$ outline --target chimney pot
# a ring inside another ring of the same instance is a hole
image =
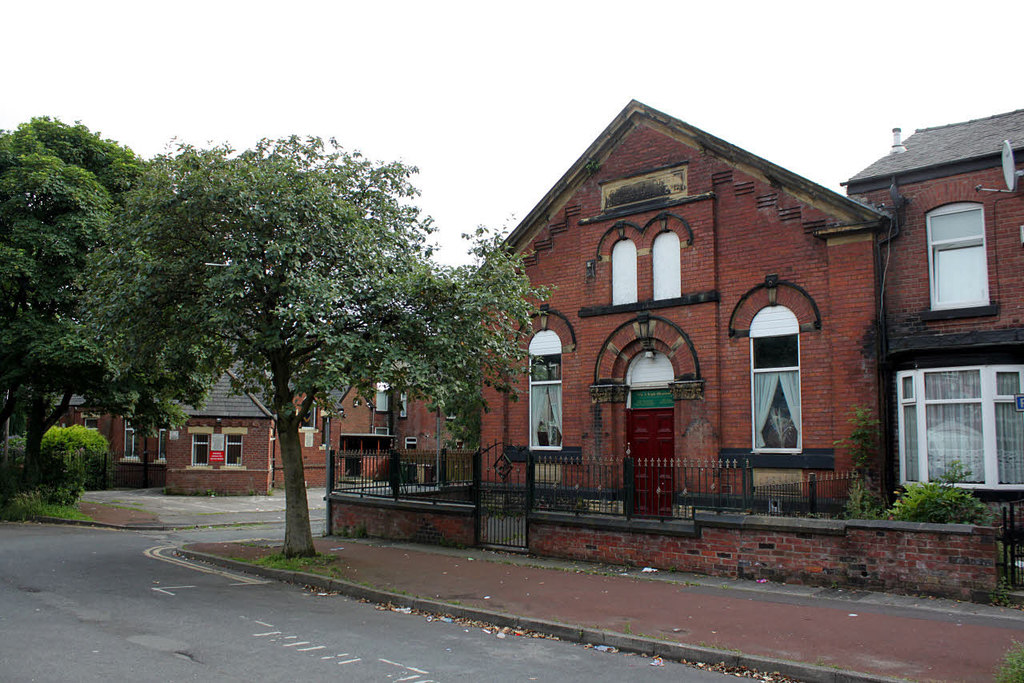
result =
[[[907,150],[906,146],[901,143],[901,128],[897,127],[892,129],[893,137],[893,142],[890,154],[896,154],[906,152]]]

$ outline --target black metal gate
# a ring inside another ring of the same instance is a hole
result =
[[[1002,577],[1010,587],[1018,587],[1024,584],[1024,512],[1018,503],[1007,503],[1002,508],[1002,522],[999,540],[1002,546],[1000,562],[1002,570]]]
[[[475,459],[475,464],[481,471],[474,477],[479,484],[476,504],[478,544],[522,551],[528,547],[527,530],[527,515],[530,508],[530,497],[532,474],[532,465],[528,450],[510,449],[519,452],[525,451],[524,461],[514,462],[507,450],[496,444],[480,451],[480,457]]]

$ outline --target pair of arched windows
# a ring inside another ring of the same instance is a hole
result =
[[[655,239],[652,246],[652,262],[653,300],[679,298],[681,290],[680,241],[674,232],[666,231],[659,234]],[[634,303],[638,301],[637,264],[637,246],[628,238],[617,241],[611,252],[612,274],[612,305]]]

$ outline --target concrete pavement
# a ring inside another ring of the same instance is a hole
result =
[[[233,496],[199,495],[165,495],[160,487],[147,489],[126,489],[86,492],[82,498],[82,502],[145,511],[155,516],[159,521],[129,525],[135,528],[145,527],[175,528],[256,524],[283,523],[285,519],[285,495],[282,489],[270,495]],[[314,531],[322,528],[326,508],[324,488],[308,488],[307,499]],[[102,522],[107,521],[117,526],[115,514],[108,520],[98,518]]]
[[[256,568],[226,558],[243,554],[230,544],[206,544],[189,547],[193,557],[365,599],[550,634],[572,640],[672,658],[716,662],[780,672],[805,681],[989,681],[1007,648],[1024,639],[1024,612],[1016,609],[909,596],[723,579],[690,574],[568,562],[476,549],[458,549],[336,537],[317,539],[318,551],[339,557],[337,579]],[[245,523],[258,517],[283,520],[283,495],[248,499],[161,496],[156,493],[116,492],[109,499],[157,510],[161,521]],[[323,507],[322,491],[309,491],[309,504]],[[279,547],[280,539],[262,543],[268,553]]]

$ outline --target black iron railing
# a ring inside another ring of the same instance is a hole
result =
[[[675,458],[583,458],[579,455],[533,454],[523,448],[521,460],[510,459],[506,449],[493,447],[479,451],[443,451],[439,454],[425,451],[340,452],[334,455],[333,490],[363,496],[475,504],[500,487],[503,499],[516,501],[517,506],[532,510],[608,515],[624,517],[691,518],[698,511],[730,511],[769,515],[840,516],[845,506],[853,473],[829,471],[795,471],[784,479],[760,476],[746,461],[697,461]]]

